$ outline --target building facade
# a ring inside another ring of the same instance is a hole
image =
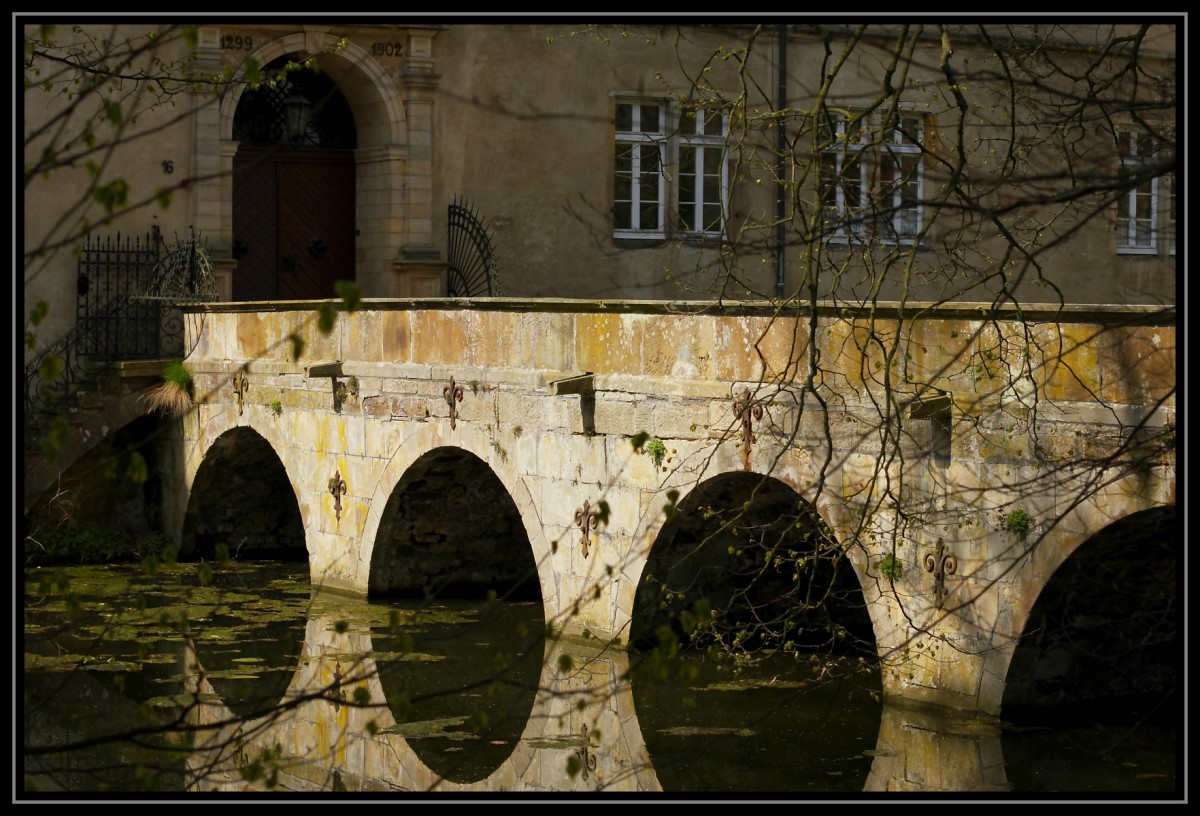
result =
[[[1172,304],[1175,297],[1174,142],[1175,28],[1172,24],[984,25],[705,25],[573,26],[561,23],[447,24],[418,20],[389,25],[202,22],[195,28],[130,23],[26,28],[24,241],[26,301],[71,304],[79,284],[78,246],[100,235],[203,236],[224,300],[303,300],[338,296],[335,281],[350,280],[363,297],[432,297],[464,293],[452,279],[487,234],[498,280],[465,293],[589,299],[919,301]],[[47,338],[72,327],[71,309],[53,307],[43,323]],[[466,249],[455,249],[463,216],[475,231]],[[87,60],[115,66],[108,77],[81,69]]]

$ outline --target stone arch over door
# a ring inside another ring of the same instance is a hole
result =
[[[430,59],[419,60],[420,66],[403,72],[399,83],[360,45],[323,32],[298,32],[264,42],[248,55],[262,66],[289,53],[314,62],[339,88],[355,119],[357,139],[353,153],[354,181],[355,279],[364,297],[407,295],[403,258],[414,249],[432,248],[432,163],[430,159],[432,119],[428,87],[435,82]],[[236,262],[234,255],[233,169],[239,143],[234,139],[234,117],[247,85],[234,83],[218,106],[198,111],[195,167],[203,180],[198,183],[196,225],[203,234],[213,236],[213,247],[227,255],[219,263],[231,278]],[[218,64],[224,58],[219,47],[221,28],[202,29],[198,54]],[[408,34],[412,52],[430,53],[431,33],[415,31]]]

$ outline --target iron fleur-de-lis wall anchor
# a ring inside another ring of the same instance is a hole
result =
[[[925,571],[932,573],[935,580],[935,598],[936,608],[942,609],[946,598],[945,577],[955,573],[957,568],[957,561],[954,555],[948,551],[944,545],[943,541],[940,537],[937,542],[936,554],[931,552],[923,557]]]
[[[449,407],[450,424],[452,430],[456,428],[457,411],[456,402],[462,402],[464,395],[463,389],[460,385],[456,385],[454,378],[451,375],[448,385],[443,388],[443,396]]]
[[[585,500],[581,508],[574,512],[574,524],[581,529],[581,551],[584,558],[588,557],[591,531],[596,528],[601,512],[597,509],[591,509],[589,501]]]
[[[237,398],[239,415],[242,415],[244,406],[244,398],[245,394],[248,389],[248,382],[242,369],[239,369],[235,374],[233,380],[233,389]]]
[[[742,426],[743,468],[746,472],[750,471],[751,448],[754,438],[752,427],[753,420],[762,420],[763,410],[761,403],[752,398],[749,388],[745,388],[741,398],[734,398],[734,411]]]
[[[340,516],[342,509],[341,496],[347,494],[347,485],[344,479],[341,477],[340,470],[335,470],[334,476],[330,478],[328,483],[329,491],[334,496],[334,506],[336,518],[340,523]]]
[[[589,772],[595,770],[597,762],[595,755],[590,753],[590,741],[588,735],[588,727],[585,722],[581,727],[581,734],[583,743],[582,747],[576,750],[576,754],[580,761],[582,772],[582,778],[586,781],[589,776]]]

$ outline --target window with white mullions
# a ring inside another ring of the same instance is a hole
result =
[[[717,238],[723,235],[730,183],[726,146],[730,115],[725,111],[680,107],[671,100],[625,99],[615,102],[615,151],[613,208],[614,238],[659,239],[681,237]]]
[[[831,112],[824,118],[819,135],[823,145],[819,179],[822,211],[827,238],[834,241],[878,240],[887,244],[914,241],[921,230],[924,176],[923,147],[925,127],[922,116],[905,114],[892,117],[881,128],[876,117],[857,119],[845,112]]]
[[[616,151],[614,197],[614,227],[617,234],[629,233],[662,235],[664,228],[663,215],[665,211],[662,147],[665,142],[665,125],[664,106],[659,103],[621,103],[616,104]]]
[[[866,164],[862,159],[864,144],[860,122],[851,120],[842,113],[833,113],[824,121],[820,137],[824,148],[821,155],[820,182],[823,216],[827,233],[830,237],[846,239],[865,234],[865,225],[862,219],[863,193],[867,183]]]
[[[902,116],[896,118],[896,126],[885,129],[881,155],[881,185],[884,197],[882,210],[879,214],[882,237],[894,241],[912,240],[917,236],[921,225],[921,202],[923,194],[923,176],[922,145],[924,141],[923,126],[920,117]]]
[[[681,231],[688,233],[719,234],[723,227],[723,204],[727,199],[729,180],[725,152],[725,143],[728,124],[726,115],[720,112],[703,110],[688,110],[682,114],[680,125],[679,168],[679,196],[678,209]]]
[[[1118,201],[1117,224],[1117,246],[1119,252],[1153,254],[1157,252],[1157,237],[1159,178],[1155,176],[1146,177],[1151,164],[1157,160],[1158,142],[1147,133],[1131,130],[1118,133],[1118,150],[1121,161],[1120,183],[1123,190]]]

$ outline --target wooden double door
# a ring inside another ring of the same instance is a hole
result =
[[[335,297],[334,281],[355,279],[355,170],[353,154],[350,150],[257,148],[242,146],[235,157],[233,179],[234,258],[238,261],[233,280],[233,296],[236,301],[321,299]]]

